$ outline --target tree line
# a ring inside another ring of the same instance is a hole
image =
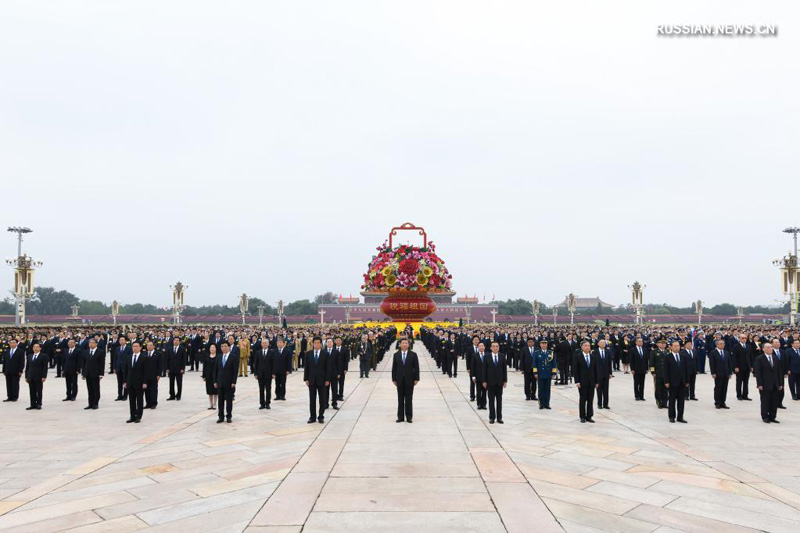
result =
[[[35,298],[26,304],[26,314],[31,315],[71,315],[73,305],[79,305],[79,315],[111,315],[111,305],[100,301],[90,300],[83,300],[71,292],[50,287],[38,287]],[[336,303],[339,297],[329,290],[328,292],[316,296],[313,300],[303,299],[284,304],[284,314],[293,316],[317,314],[319,303]],[[183,312],[185,315],[204,316],[232,316],[240,314],[238,302],[233,305],[220,304],[200,306],[186,306]],[[119,303],[119,314],[127,314],[144,315],[169,313],[168,309],[151,304],[135,303]],[[249,297],[248,314],[258,315],[258,305],[264,305],[264,315],[277,315],[276,305],[271,305],[257,297]],[[0,314],[14,314],[14,301],[10,298],[0,302]]]
[[[531,316],[533,312],[532,302],[524,299],[510,299],[503,301],[493,301],[498,307],[498,314],[505,315]],[[693,304],[683,307],[662,303],[664,304],[644,304],[644,315],[694,314],[695,310]],[[575,315],[633,315],[633,310],[628,305],[612,308],[599,305],[595,308],[576,310]],[[773,307],[760,305],[748,306],[743,306],[744,314],[772,314],[789,312],[789,304],[786,303],[779,307]],[[738,306],[728,303],[721,303],[704,309],[702,313],[710,315],[736,315]],[[552,307],[540,303],[540,315],[552,315]],[[568,314],[565,308],[559,308],[559,315]]]

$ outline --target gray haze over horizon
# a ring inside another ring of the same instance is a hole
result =
[[[781,297],[778,272],[771,262],[788,252],[792,241],[780,230],[800,224],[797,199],[800,128],[800,74],[797,2],[714,1],[704,2],[573,1],[544,6],[522,1],[291,2],[129,1],[5,1],[0,9],[0,169],[3,195],[1,226],[31,226],[23,249],[46,264],[37,274],[37,285],[66,289],[87,300],[170,304],[169,285],[179,280],[188,285],[186,304],[235,303],[243,291],[271,302],[312,298],[323,291],[357,295],[369,259],[392,227],[408,221],[425,227],[454,277],[456,293],[559,302],[570,292],[620,305],[631,299],[627,286],[637,280],[647,285],[645,301],[686,306],[700,297],[705,303],[772,304]],[[778,38],[657,38],[657,24],[777,23]],[[16,255],[15,236],[4,233],[1,258]],[[11,268],[6,267],[0,288],[12,288]]]

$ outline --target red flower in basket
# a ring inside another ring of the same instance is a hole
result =
[[[419,268],[418,260],[408,259],[404,259],[406,260],[401,261],[399,265],[399,271],[406,274],[411,275],[416,275]]]

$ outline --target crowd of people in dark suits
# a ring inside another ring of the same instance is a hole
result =
[[[523,390],[526,400],[538,401],[540,409],[549,409],[551,386],[574,384],[579,396],[579,418],[582,423],[593,423],[595,396],[597,409],[609,409],[610,384],[616,373],[632,374],[635,401],[645,401],[647,375],[652,379],[654,400],[659,409],[666,409],[670,423],[687,423],[684,413],[685,401],[697,401],[696,384],[698,374],[710,374],[714,382],[714,403],[716,409],[728,409],[728,385],[735,382],[736,400],[751,401],[750,386],[753,379],[760,396],[762,421],[777,424],[777,410],[785,408],[784,396],[800,401],[800,332],[793,328],[771,325],[746,325],[708,325],[701,327],[628,326],[622,327],[587,325],[553,326],[513,326],[479,325],[454,328],[422,328],[420,336],[444,376],[457,377],[458,361],[462,360],[470,378],[470,401],[476,401],[478,410],[489,409],[489,423],[502,422],[502,393],[507,384],[507,371],[520,371],[523,375]]]
[[[88,403],[86,410],[97,410],[100,402],[100,382],[107,374],[116,376],[117,394],[116,401],[128,401],[130,413],[127,423],[140,423],[145,409],[156,409],[159,403],[159,388],[161,377],[169,381],[169,401],[181,401],[185,372],[199,372],[204,382],[210,410],[218,410],[218,423],[231,422],[237,379],[251,375],[259,382],[259,409],[271,409],[272,401],[286,401],[286,377],[302,368],[309,393],[313,421],[324,422],[324,409],[343,400],[345,380],[351,360],[358,359],[361,378],[366,378],[382,359],[395,337],[397,329],[390,325],[376,328],[346,328],[335,326],[265,327],[231,326],[223,330],[208,327],[126,326],[101,329],[83,326],[64,328],[0,328],[0,358],[6,383],[6,403],[19,400],[20,381],[24,378],[30,392],[30,410],[41,410],[43,388],[51,371],[64,380],[66,392],[64,401],[76,401],[79,378],[85,381]],[[318,396],[320,404],[318,416],[314,404]]]
[[[358,361],[359,377],[366,380],[388,351],[393,349],[392,378],[398,389],[398,421],[413,421],[413,390],[419,379],[419,360],[412,347],[416,339],[422,341],[444,375],[457,379],[460,361],[469,377],[470,398],[480,410],[489,410],[489,423],[503,423],[502,403],[509,372],[522,372],[524,400],[538,401],[540,409],[550,409],[550,387],[574,384],[578,391],[580,422],[593,423],[594,408],[610,409],[610,386],[616,373],[632,374],[634,400],[645,401],[646,383],[651,380],[656,407],[666,409],[670,422],[685,422],[685,402],[698,400],[695,392],[698,375],[709,374],[714,382],[714,404],[717,409],[728,409],[729,384],[740,401],[751,401],[752,380],[760,393],[763,422],[778,423],[777,411],[785,407],[784,397],[800,400],[800,335],[795,328],[758,325],[708,325],[703,327],[597,326],[497,326],[488,324],[448,328],[422,327],[417,335],[410,327],[399,332],[393,325],[375,328],[329,326],[268,327],[232,326],[222,329],[208,327],[128,326],[99,329],[82,326],[63,328],[0,328],[0,358],[6,383],[6,402],[17,402],[23,376],[29,388],[30,410],[42,409],[42,390],[50,372],[65,380],[65,402],[76,401],[81,380],[87,391],[87,411],[100,408],[100,381],[107,375],[115,375],[118,401],[129,401],[129,423],[140,423],[144,409],[158,408],[160,378],[169,379],[168,401],[181,401],[185,372],[198,372],[204,381],[210,410],[218,410],[218,422],[231,422],[237,379],[251,375],[259,382],[259,409],[271,409],[272,402],[286,400],[286,376],[301,369],[309,392],[309,422],[324,422],[325,409],[337,409],[344,396],[344,383],[352,361]]]

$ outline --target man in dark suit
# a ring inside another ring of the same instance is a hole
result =
[[[793,343],[792,340],[786,339],[786,348],[781,348],[781,340],[777,338],[772,340],[774,357],[778,360],[781,371],[781,381],[788,377],[788,354],[790,347]],[[783,404],[783,400],[785,395],[785,391],[783,387],[777,392],[778,401],[777,408],[780,409],[787,409]]]
[[[115,348],[115,360],[113,361],[114,373],[116,374],[118,395],[115,401],[123,401],[127,399],[127,390],[123,387],[124,379],[124,371],[126,363],[132,351],[127,342],[127,337],[121,334],[118,340],[118,347]]]
[[[170,383],[170,395],[167,400],[169,401],[174,400],[180,401],[182,393],[182,380],[186,365],[186,353],[185,348],[181,345],[179,337],[173,338],[173,345],[168,354],[168,372]],[[176,389],[176,382],[177,384],[177,392]]]
[[[350,352],[348,348],[343,344],[343,340],[340,335],[336,335],[334,342],[335,342],[334,350],[337,354],[337,359],[339,363],[337,370],[337,374],[338,388],[336,392],[339,401],[343,401],[343,396],[346,374],[349,370]]]
[[[646,376],[648,372],[648,363],[649,359],[648,354],[644,347],[644,343],[641,336],[637,336],[634,342],[634,346],[629,348],[628,353],[630,364],[631,372],[633,376],[635,401],[646,401],[644,397]]]
[[[58,366],[62,369],[62,374],[65,380],[66,396],[62,401],[75,401],[78,391],[78,377],[81,373],[85,362],[85,355],[83,351],[77,347],[74,339],[69,339],[65,348],[60,356],[61,361]]]
[[[579,412],[581,423],[589,422],[594,424],[593,417],[593,402],[594,392],[597,385],[597,362],[590,350],[590,342],[584,339],[581,343],[580,352],[575,355],[572,367],[573,376],[576,386],[579,390]]]
[[[153,341],[148,341],[146,344],[147,351],[142,353],[146,360],[143,376],[146,386],[145,395],[145,409],[156,409],[158,402],[158,386],[164,361],[164,357],[162,351],[155,348]]]
[[[331,369],[331,377],[329,389],[326,393],[326,395],[329,401],[326,405],[326,409],[332,405],[334,410],[338,410],[338,373],[340,364],[341,364],[338,358],[340,354],[335,351],[334,346],[334,342],[332,338],[328,338],[325,342],[325,346],[324,350],[327,355]]]
[[[716,348],[708,353],[710,370],[715,383],[714,388],[714,398],[716,409],[729,409],[726,403],[728,384],[733,372],[733,363],[731,354],[724,348],[725,344],[724,340],[720,338],[716,342]]]
[[[7,395],[7,399],[3,402],[17,402],[19,395],[19,385],[21,376],[24,372],[26,360],[24,349],[20,349],[16,339],[9,340],[9,348],[3,355],[3,373],[5,376]]]
[[[359,354],[360,378],[369,378],[370,364],[373,357],[373,351],[375,348],[371,342],[369,342],[368,334],[363,334],[361,340],[359,347]]]
[[[273,350],[273,371],[275,382],[275,400],[286,401],[286,383],[288,375],[292,372],[292,352],[286,345],[286,340],[282,336],[277,338],[276,346]]]
[[[526,346],[522,350],[522,367],[524,380],[523,384],[526,401],[532,401],[536,396],[537,382],[534,378],[533,371],[535,364],[535,340],[532,336],[527,339]]]
[[[697,355],[693,347],[691,339],[684,344],[684,348],[680,353],[681,358],[685,358],[687,367],[688,377],[687,398],[693,401],[697,401],[695,390],[696,378],[698,373],[697,362]]]
[[[409,350],[409,340],[404,338],[400,342],[399,350],[394,355],[392,366],[392,382],[396,386],[398,399],[397,416],[396,422],[399,423],[405,421],[412,424],[413,412],[413,394],[414,388],[420,379],[418,358],[416,353]]]
[[[743,400],[752,401],[749,397],[749,386],[750,370],[752,366],[752,362],[750,359],[750,351],[747,344],[747,334],[740,334],[738,343],[732,345],[732,356],[734,364],[734,372],[736,376],[736,386],[737,400]]]
[[[507,364],[505,354],[500,352],[500,346],[498,341],[493,341],[491,345],[491,352],[486,359],[484,365],[483,386],[487,391],[489,407],[489,420],[490,424],[494,424],[496,419],[498,423],[503,424],[502,409],[502,405],[503,389],[507,387]]]
[[[307,423],[319,422],[320,424],[324,422],[324,414],[327,403],[327,392],[332,376],[332,370],[327,352],[322,349],[322,342],[320,337],[316,336],[313,339],[313,348],[305,354],[304,373],[304,381],[309,389],[309,400],[310,416]],[[317,398],[319,398],[319,413],[317,416]]]
[[[231,353],[228,342],[221,342],[222,355],[216,357],[217,373],[215,387],[219,392],[218,407],[219,405],[218,418],[217,423],[223,423],[223,414],[227,423],[232,423],[232,408],[240,363],[239,354]]]
[[[788,378],[788,387],[793,400],[800,400],[800,338],[794,338],[791,347],[784,351],[785,366],[786,366]]]
[[[783,377],[780,363],[775,354],[772,343],[766,342],[763,345],[763,354],[756,357],[753,367],[761,402],[761,418],[764,423],[779,423],[776,419],[779,393],[783,388]]]
[[[32,346],[32,353],[28,354],[25,369],[26,381],[29,385],[30,401],[30,406],[26,410],[41,410],[42,402],[43,385],[47,377],[49,363],[47,357],[41,351],[41,346],[38,341],[33,341]]]
[[[483,385],[485,378],[485,366],[488,355],[485,351],[485,344],[481,341],[477,343],[477,350],[473,356],[472,369],[472,379],[476,385],[476,402],[477,410],[487,410],[487,390]],[[475,335],[474,340],[479,339]]]
[[[89,340],[88,351],[85,355],[82,373],[83,378],[86,382],[87,387],[88,403],[86,409],[96,410],[99,406],[100,394],[100,384],[105,372],[105,351],[99,348],[96,340],[93,338]]]
[[[264,337],[260,343],[259,349],[252,354],[253,360],[253,372],[258,382],[259,392],[259,409],[270,409],[271,397],[272,381],[275,374],[273,353],[269,347],[269,341]]]
[[[470,342],[466,348],[464,353],[464,357],[466,361],[466,366],[470,380],[470,401],[475,401],[476,397],[476,383],[478,392],[482,389],[482,381],[476,381],[476,370],[473,365],[474,365],[475,358],[478,354],[478,345],[480,341],[479,337],[477,335],[473,335]]]
[[[567,385],[570,373],[570,366],[575,354],[576,349],[574,340],[572,334],[568,334],[556,347],[556,356],[559,372],[559,379],[558,383],[561,385]]]
[[[609,385],[610,381],[613,377],[613,372],[612,368],[613,362],[613,353],[608,349],[606,340],[599,340],[598,347],[595,351],[597,362],[597,397],[598,409],[609,409]]]
[[[130,411],[130,416],[126,423],[140,423],[143,412],[143,399],[144,393],[147,388],[145,377],[147,363],[144,356],[141,352],[141,343],[135,340],[132,344],[132,351],[126,363],[124,371],[124,381],[123,386],[128,391],[128,395]]]
[[[680,350],[680,342],[676,339],[671,342],[670,347],[670,351],[664,361],[664,378],[665,386],[668,392],[668,415],[671,423],[675,423],[676,419],[676,403],[677,405],[677,422],[686,423],[684,416],[684,411],[686,392],[689,384],[688,373],[687,358],[681,357]]]

